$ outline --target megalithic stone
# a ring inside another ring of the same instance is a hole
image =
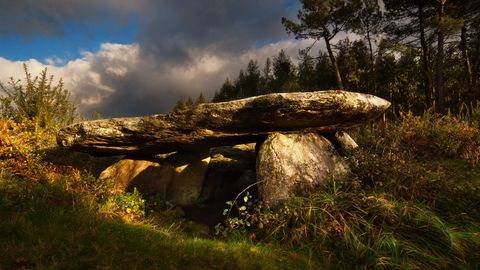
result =
[[[98,155],[149,154],[165,153],[181,150],[191,151],[215,146],[230,145],[257,141],[260,137],[272,132],[292,132],[302,130],[322,132],[332,132],[344,129],[367,122],[381,115],[391,105],[388,101],[372,95],[338,90],[291,93],[277,93],[218,103],[206,103],[189,110],[168,113],[141,117],[116,118],[82,122],[74,124],[60,130],[57,136],[58,144],[69,149]]]

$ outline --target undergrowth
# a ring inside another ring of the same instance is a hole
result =
[[[284,250],[278,247],[254,244],[246,238],[226,241],[206,238],[203,229],[185,220],[181,211],[159,198],[145,197],[136,190],[132,193],[113,191],[113,183],[99,180],[98,176],[102,169],[117,161],[118,158],[98,158],[57,148],[55,144],[55,129],[38,129],[31,120],[18,123],[8,120],[0,120],[0,269],[211,269],[274,269],[280,267],[306,269],[315,263],[310,258],[299,255],[294,251]]]
[[[116,269],[211,269],[279,269],[430,269],[478,269],[480,265],[480,165],[480,133],[477,120],[472,118],[467,121],[450,115],[440,117],[430,114],[419,116],[406,114],[396,121],[350,131],[361,147],[346,154],[352,173],[343,180],[330,181],[309,192],[308,196],[295,198],[274,209],[269,208],[258,202],[248,190],[229,203],[225,212],[227,219],[216,227],[217,235],[214,239],[200,238],[196,227],[182,218],[182,211],[159,198],[146,197],[139,193],[113,192],[112,183],[98,180],[99,172],[119,158],[96,158],[55,148],[54,130],[40,129],[28,122],[0,121],[0,251],[0,269],[89,269],[93,268]]]
[[[231,216],[222,224],[217,227],[217,234],[222,237],[246,233],[254,241],[280,244],[292,248],[299,248],[314,254],[329,268],[354,269],[477,269],[480,265],[480,195],[479,191],[480,170],[478,166],[480,147],[480,132],[475,123],[467,123],[453,116],[438,117],[431,114],[420,116],[406,114],[395,122],[352,132],[360,147],[348,154],[352,174],[342,181],[330,181],[312,190],[308,196],[295,198],[273,209],[264,206],[247,195],[240,201],[230,202],[229,206],[237,203],[239,216]]]

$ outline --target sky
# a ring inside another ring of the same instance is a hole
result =
[[[16,79],[24,79],[22,63],[27,63],[30,73],[35,75],[45,68],[57,79],[62,78],[81,114],[87,118],[95,112],[108,117],[135,116],[168,112],[179,98],[196,97],[202,92],[208,100],[227,78],[235,79],[240,69],[245,67],[250,59],[257,59],[262,67],[267,57],[274,57],[282,48],[294,58],[299,50],[311,44],[311,40],[296,40],[286,33],[281,23],[281,17],[295,18],[301,4],[293,0],[144,0],[0,0],[0,82],[5,84],[12,75]]]

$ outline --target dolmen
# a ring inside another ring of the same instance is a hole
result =
[[[57,135],[57,141],[59,145],[74,151],[86,152],[93,155],[124,156],[122,160],[108,168],[99,177],[103,179],[113,179],[117,188],[129,190],[137,188],[143,192],[157,192],[175,205],[187,205],[196,203],[200,199],[209,196],[204,193],[212,188],[205,185],[209,180],[205,177],[209,172],[209,165],[216,157],[211,149],[223,149],[227,146],[256,143],[255,172],[250,175],[258,190],[258,196],[265,204],[273,207],[285,200],[332,177],[341,177],[348,172],[348,166],[337,152],[356,147],[356,143],[343,131],[354,126],[367,123],[381,116],[390,105],[388,101],[372,95],[338,90],[311,92],[276,93],[225,102],[200,104],[193,108],[162,114],[141,117],[117,118],[80,122],[61,129]]]

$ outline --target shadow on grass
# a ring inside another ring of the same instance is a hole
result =
[[[145,224],[134,224],[128,223],[119,218],[108,218],[98,213],[95,207],[84,202],[80,196],[67,191],[59,184],[37,183],[33,185],[20,178],[14,179],[0,179],[0,251],[0,269],[91,269],[95,268],[108,269],[276,269],[280,268],[293,269],[306,269],[311,267],[308,258],[270,246],[254,245],[246,240],[228,242],[190,237],[178,230],[173,226],[156,226]]]
[[[100,157],[94,156],[84,153],[71,151],[64,148],[58,147],[50,147],[42,150],[43,161],[49,162],[56,165],[64,166],[68,166],[76,169],[80,171],[87,171],[93,175],[91,176],[98,177],[103,170],[120,160],[123,156],[110,156]]]

